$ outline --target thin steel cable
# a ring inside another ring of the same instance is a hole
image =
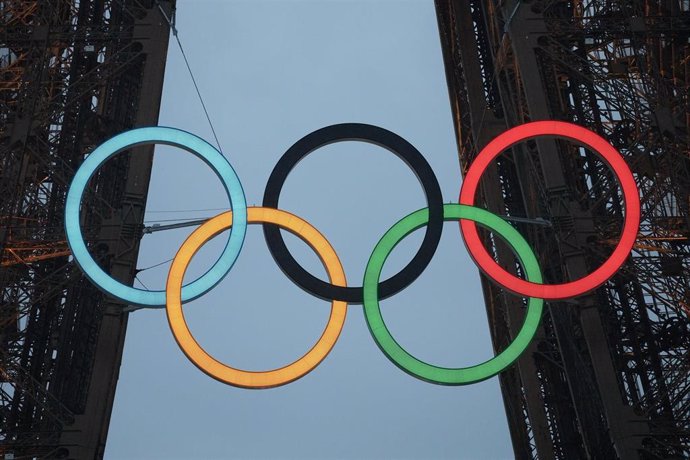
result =
[[[205,208],[203,209],[195,209],[173,210],[153,210],[151,211],[147,210],[146,213],[187,213],[196,212],[219,211],[223,211],[228,209],[226,208]]]
[[[158,1],[156,1],[158,8],[168,24],[175,38],[187,68],[197,94],[217,145],[220,152],[223,153],[217,134],[206,106],[195,77],[190,64],[179,37],[178,30],[175,25],[174,18],[174,12],[172,22]]]
[[[141,273],[141,272],[155,268],[168,263],[174,260],[174,258],[171,258],[164,261],[145,268],[139,269],[137,269],[137,273]]]
[[[150,289],[140,280],[136,274],[134,278],[134,279],[140,283],[143,286],[146,291],[150,291]]]
[[[192,221],[212,219],[213,215],[209,216],[183,217],[172,219],[158,219],[144,220],[143,224],[150,224],[166,222],[180,222],[180,223]]]

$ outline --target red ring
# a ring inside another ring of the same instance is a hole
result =
[[[637,237],[640,220],[640,208],[639,193],[631,171],[618,151],[602,137],[580,126],[560,121],[536,121],[517,126],[504,132],[494,139],[479,153],[466,174],[461,188],[459,204],[473,206],[477,188],[480,178],[490,163],[501,153],[515,144],[530,138],[548,135],[561,137],[576,141],[587,146],[599,154],[606,163],[612,168],[622,187],[625,209],[625,221],[619,243],[609,258],[598,269],[586,276],[571,282],[550,285],[538,284],[523,280],[511,274],[498,265],[487,251],[479,237],[475,223],[467,220],[461,220],[460,228],[471,256],[479,267],[489,277],[505,288],[520,295],[545,299],[562,299],[575,297],[599,287],[615,274],[627,258]]]

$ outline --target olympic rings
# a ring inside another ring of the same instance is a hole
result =
[[[460,227],[466,242],[467,248],[475,262],[485,274],[505,288],[518,294],[552,300],[576,297],[597,288],[613,276],[627,258],[636,239],[640,221],[640,208],[639,193],[633,175],[619,152],[603,138],[585,128],[569,123],[557,121],[538,121],[517,126],[503,133],[491,141],[478,155],[467,172],[461,190],[459,203],[473,206],[479,180],[491,161],[502,152],[518,142],[535,137],[548,135],[562,137],[580,142],[597,152],[614,171],[622,187],[626,212],[624,225],[619,243],[607,261],[592,273],[577,280],[559,284],[545,285],[519,279],[499,266],[484,248],[474,223],[467,220],[461,221]]]
[[[332,300],[331,314],[325,330],[315,345],[301,358],[285,367],[269,371],[255,372],[236,369],[219,362],[211,356],[196,342],[189,329],[184,317],[180,295],[183,278],[187,267],[193,256],[205,242],[232,225],[232,212],[225,212],[206,222],[193,232],[184,243],[174,258],[168,277],[166,289],[167,299],[167,315],[170,326],[177,343],[188,358],[200,369],[208,375],[224,383],[245,388],[269,388],[285,384],[300,378],[316,367],[332,349],[343,327],[347,310],[347,302]],[[346,286],[345,274],[339,259],[329,242],[313,226],[296,216],[278,209],[255,207],[249,207],[248,212],[248,223],[271,223],[284,228],[302,239],[315,250],[327,271],[330,281],[338,286]]]
[[[318,148],[337,142],[355,140],[373,143],[389,150],[403,160],[415,173],[424,189],[430,214],[429,222],[420,248],[410,262],[397,274],[382,282],[379,291],[381,298],[386,298],[395,294],[411,284],[424,270],[431,260],[439,243],[443,224],[443,203],[439,184],[429,164],[420,152],[408,142],[396,134],[382,128],[365,124],[348,123],[329,126],[310,133],[298,141],[283,155],[274,168],[267,182],[263,202],[263,207],[278,208],[280,192],[289,173],[299,161]],[[338,299],[353,303],[362,303],[363,291],[361,287],[341,287],[326,283],[310,274],[296,261],[287,248],[278,228],[274,226],[264,226],[264,234],[269,249],[276,263],[291,280],[308,292],[325,300]]]
[[[543,299],[530,298],[523,326],[510,345],[496,356],[480,364],[471,367],[450,369],[432,365],[420,360],[409,353],[397,343],[386,326],[381,313],[377,291],[378,281],[384,264],[388,256],[396,245],[409,234],[426,224],[428,220],[428,209],[421,209],[406,216],[387,231],[377,244],[366,267],[364,278],[364,308],[367,325],[378,346],[390,360],[403,370],[414,376],[432,383],[448,385],[462,385],[476,383],[498,374],[515,361],[528,347],[538,328],[543,310]],[[493,231],[510,245],[517,255],[528,280],[538,283],[543,280],[536,257],[529,245],[516,229],[498,216],[480,208],[456,204],[445,204],[444,209],[444,220],[454,220],[465,219],[479,223]]]
[[[231,269],[240,252],[246,232],[246,201],[240,181],[232,167],[222,154],[204,140],[187,132],[178,129],[165,127],[148,127],[134,129],[120,134],[101,144],[85,160],[75,174],[68,192],[65,209],[65,224],[67,240],[75,260],[87,277],[102,290],[119,299],[135,305],[154,307],[163,307],[166,303],[165,291],[149,291],[127,286],[114,279],[101,268],[88,252],[81,230],[79,213],[82,196],[91,177],[100,166],[111,157],[131,147],[157,143],[179,147],[195,155],[207,163],[221,180],[236,216],[235,224],[228,241],[220,257],[210,269],[198,279],[183,287],[182,295],[183,301],[190,301],[202,295],[215,286]]]
[[[68,193],[65,214],[66,234],[75,260],[96,286],[119,299],[138,305],[165,306],[170,328],[180,348],[199,369],[221,382],[247,388],[270,388],[294,381],[314,369],[332,349],[342,329],[347,311],[347,303],[363,303],[367,324],[375,341],[388,358],[407,373],[430,382],[447,385],[471,384],[490,378],[512,364],[528,347],[538,328],[545,299],[561,299],[581,295],[606,282],[625,261],[635,241],[640,219],[639,193],[631,172],[618,152],[601,137],[579,126],[557,121],[540,121],[515,127],[498,136],[481,151],[467,173],[461,190],[459,204],[443,204],[439,185],[429,165],[419,151],[396,134],[375,126],[354,123],[329,126],[308,134],[293,145],[280,159],[271,174],[264,193],[263,207],[247,208],[242,186],[232,167],[218,151],[200,138],[173,128],[140,128],[116,136],[95,149],[77,171]],[[590,275],[562,284],[544,285],[536,256],[520,233],[499,216],[473,206],[480,177],[494,158],[518,142],[538,136],[557,136],[576,141],[596,151],[613,170],[622,186],[626,212],[621,240],[609,259]],[[161,143],[180,147],[203,159],[222,181],[233,210],[221,213],[203,224],[188,237],[174,258],[168,277],[165,291],[144,291],[119,283],[103,271],[88,253],[79,224],[80,201],[90,178],[101,164],[114,155],[130,147],[154,143]],[[475,366],[451,369],[431,365],[416,358],[401,347],[387,330],[378,302],[400,291],[416,279],[429,263],[438,245],[445,220],[458,220],[469,252],[479,267],[491,278],[511,291],[529,297],[526,316],[520,331],[507,348],[494,357]],[[331,301],[331,314],[323,334],[311,350],[293,363],[279,369],[257,372],[235,369],[214,359],[196,342],[185,321],[182,304],[205,293],[221,280],[232,267],[242,247],[248,223],[263,223],[265,239],[276,262],[292,281],[315,296]],[[367,264],[362,287],[347,287],[345,275],[337,254],[323,235],[301,218],[277,208],[281,189],[290,171],[300,160],[319,147],[346,140],[356,140],[374,143],[393,152],[414,170],[424,189],[428,206],[405,217],[387,231],[376,246]],[[194,282],[183,286],[184,273],[193,256],[206,240],[231,227],[230,237],[221,255],[210,270]],[[506,241],[516,254],[527,280],[515,277],[500,267],[487,252],[479,238],[475,222],[487,228]],[[420,248],[408,265],[390,279],[379,282],[382,268],[390,252],[408,234],[425,225],[426,232]],[[328,273],[329,283],[318,279],[302,268],[288,251],[278,227],[286,229],[304,240],[316,251]]]

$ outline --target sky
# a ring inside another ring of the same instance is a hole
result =
[[[384,127],[407,139],[426,157],[439,180],[445,202],[456,202],[461,180],[433,1],[355,1],[178,0],[177,28],[226,157],[238,173],[249,205],[260,205],[268,176],[281,155],[294,143],[312,131],[335,123],[360,122]],[[428,384],[401,371],[382,354],[369,333],[360,305],[350,305],[343,330],[333,350],[315,370],[291,384],[268,390],[246,390],[222,384],[199,371],[177,347],[162,309],[143,309],[131,312],[106,451],[106,459],[270,458],[512,458],[512,450],[497,378],[460,388]],[[330,304],[305,293],[282,274],[268,251],[260,225],[250,225],[241,255],[230,273],[216,288],[183,308],[195,339],[218,359],[241,369],[264,370],[284,366],[304,354],[319,337],[328,318]],[[415,176],[403,162],[385,149],[359,142],[343,142],[317,150],[300,162],[287,179],[279,207],[309,221],[331,242],[342,261],[349,285],[360,285],[369,254],[383,233],[402,217],[425,206],[424,194]],[[456,368],[479,363],[493,356],[478,272],[465,251],[456,223],[447,222],[435,257],[420,277],[406,290],[381,302],[384,318],[393,335],[413,355],[434,364]],[[147,226],[210,217],[230,206],[219,181],[202,161],[177,148],[157,146],[146,212]],[[215,142],[177,44],[171,38],[159,125],[183,129]],[[171,259],[193,227],[147,234],[142,241],[137,286],[163,290],[169,262],[150,268]],[[414,232],[395,249],[383,270],[388,277],[402,268],[417,250],[423,231]],[[205,245],[192,262],[186,280],[196,278],[215,261],[227,237],[226,232]],[[285,236],[294,256],[316,276],[326,276],[315,255],[296,236]]]

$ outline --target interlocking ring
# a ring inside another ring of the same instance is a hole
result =
[[[270,388],[288,383],[301,377],[316,367],[332,349],[343,327],[347,310],[347,303],[333,299],[329,320],[325,330],[315,345],[301,358],[289,365],[279,369],[258,372],[236,369],[217,361],[204,350],[193,337],[184,318],[180,293],[184,274],[192,258],[204,243],[232,225],[232,212],[226,212],[215,217],[203,224],[188,237],[174,258],[168,277],[166,288],[167,298],[167,315],[170,326],[177,343],[188,358],[205,373],[222,382],[245,388]],[[338,286],[346,286],[345,274],[339,259],[329,242],[311,225],[297,216],[277,209],[250,207],[248,211],[248,220],[249,224],[260,223],[268,223],[276,225],[289,231],[302,239],[317,253],[327,272],[331,282]]]
[[[151,291],[138,289],[124,284],[114,279],[102,269],[89,253],[82,235],[79,216],[82,197],[90,179],[99,167],[110,158],[123,151],[136,146],[152,144],[165,144],[181,148],[193,154],[206,162],[221,180],[235,214],[235,224],[223,251],[214,265],[201,277],[183,288],[182,295],[183,301],[190,301],[202,295],[215,286],[230,271],[240,252],[246,232],[246,201],[240,181],[231,165],[220,152],[207,142],[200,138],[182,130],[165,127],[145,127],[131,130],[120,134],[103,143],[90,154],[78,169],[71,183],[66,200],[65,213],[65,225],[67,241],[76,262],[91,281],[102,290],[116,298],[135,305],[154,307],[163,307],[166,303],[165,291]]]
[[[165,304],[170,328],[181,350],[201,370],[221,382],[245,388],[269,388],[294,381],[314,369],[332,349],[342,329],[347,311],[347,302],[364,304],[365,317],[372,336],[385,355],[408,374],[433,383],[448,385],[471,384],[490,378],[512,364],[528,347],[539,326],[544,299],[559,299],[576,296],[595,288],[610,278],[627,258],[639,227],[639,197],[632,174],[619,153],[601,137],[581,127],[563,122],[546,121],[525,124],[507,131],[488,144],[470,167],[461,190],[460,203],[443,205],[439,185],[426,160],[412,145],[392,132],[374,126],[354,123],[329,126],[307,135],[292,146],[278,162],[268,181],[262,207],[247,208],[240,182],[228,162],[210,144],[188,133],[170,128],[142,128],[119,135],[100,146],[88,157],[76,174],[68,195],[65,215],[68,240],[76,261],[96,286],[117,298],[140,305],[159,306]],[[558,136],[577,141],[597,151],[616,174],[622,186],[626,208],[626,218],[620,243],[606,262],[591,274],[575,281],[556,285],[544,285],[536,256],[519,232],[499,216],[472,206],[480,177],[490,162],[504,150],[522,140],[543,135]],[[206,161],[221,179],[230,199],[232,209],[207,221],[192,233],[175,256],[168,277],[165,291],[144,291],[121,284],[105,273],[89,255],[79,227],[79,209],[81,197],[92,174],[108,158],[132,146],[151,143],[164,143],[184,148]],[[493,279],[509,290],[529,297],[524,325],[506,349],[487,361],[471,367],[449,369],[423,362],[402,348],[387,330],[378,302],[402,290],[418,277],[431,260],[439,241],[444,220],[459,220],[468,250],[479,267]],[[237,369],[216,360],[197,343],[185,321],[181,304],[201,295],[220,281],[231,268],[242,246],[247,224],[263,223],[267,244],[276,262],[293,282],[317,297],[331,301],[331,314],[323,334],[311,350],[295,362],[279,369],[257,372]],[[348,287],[338,256],[325,237],[303,219],[277,208],[281,189],[291,169],[304,157],[319,147],[344,140],[359,140],[383,146],[403,159],[417,174],[426,195],[428,206],[405,217],[386,232],[374,249],[366,268],[362,288]],[[183,287],[184,274],[194,254],[207,240],[231,227],[230,238],[219,259],[209,271],[197,280]],[[516,254],[526,276],[525,281],[500,268],[482,245],[474,223],[484,226],[506,241]],[[380,275],[388,254],[406,235],[425,225],[426,233],[420,248],[410,263],[390,279],[380,282]],[[301,238],[315,250],[327,271],[329,282],[322,281],[304,270],[289,253],[278,228],[284,228]]]
[[[494,357],[478,365],[462,368],[445,368],[426,363],[413,356],[397,343],[386,326],[380,310],[377,284],[385,261],[392,250],[402,239],[428,222],[428,209],[421,209],[405,217],[386,232],[374,249],[366,268],[364,278],[364,307],[366,320],[371,333],[379,347],[390,360],[403,370],[416,377],[434,383],[450,385],[461,385],[475,383],[489,378],[497,374],[514,362],[528,347],[538,328],[543,310],[543,300],[533,297],[529,298],[527,311],[522,328],[507,348]],[[509,224],[498,216],[480,208],[455,204],[445,204],[444,209],[444,220],[454,220],[463,219],[479,223],[494,232],[508,243],[515,252],[528,279],[537,283],[543,280],[536,257],[525,239]]]
[[[382,128],[365,124],[348,123],[329,126],[313,132],[299,140],[283,155],[274,168],[267,182],[263,203],[264,207],[278,208],[280,193],[289,173],[299,162],[316,149],[337,142],[356,140],[372,143],[385,148],[398,156],[413,170],[423,187],[430,212],[430,217],[422,243],[417,253],[407,265],[397,274],[382,282],[379,290],[381,298],[386,298],[395,294],[411,284],[424,270],[431,260],[439,243],[442,230],[443,219],[442,196],[438,182],[429,164],[420,152],[408,142],[396,134]],[[269,249],[276,263],[291,280],[308,292],[326,300],[335,299],[344,300],[350,303],[362,303],[363,293],[361,288],[335,286],[324,282],[310,274],[296,261],[287,248],[278,227],[272,226],[264,226],[264,234]]]
[[[505,288],[517,294],[553,300],[575,297],[599,287],[614,275],[628,257],[636,239],[640,221],[640,208],[639,193],[631,171],[618,151],[604,139],[591,131],[574,124],[558,121],[538,121],[517,126],[503,133],[491,141],[478,155],[470,167],[463,181],[459,202],[465,205],[473,205],[479,181],[488,166],[500,153],[521,141],[540,136],[554,136],[561,137],[579,142],[589,147],[598,154],[616,175],[622,188],[625,206],[625,221],[620,240],[610,257],[597,269],[589,275],[574,281],[551,285],[539,284],[517,278],[498,265],[484,247],[473,222],[466,220],[461,221],[461,229],[470,255],[481,270],[489,277]]]

